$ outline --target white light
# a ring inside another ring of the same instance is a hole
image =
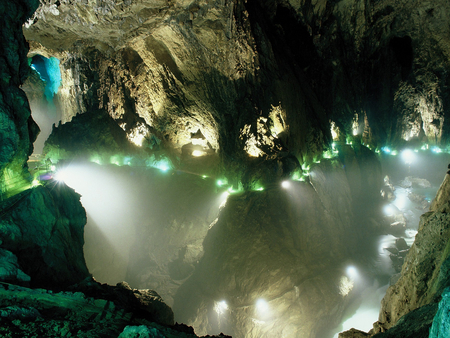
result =
[[[288,189],[290,186],[292,184],[288,181],[283,181],[281,184],[281,185],[284,189]]]
[[[231,194],[227,191],[226,191],[222,193],[221,198],[221,203],[219,207],[221,210],[226,205],[228,197]]]
[[[66,182],[64,181],[68,179],[68,173],[63,169],[61,169],[57,171],[54,176],[54,179],[59,182]]]
[[[401,156],[404,161],[406,164],[410,164],[414,161],[415,157],[415,153],[410,149],[406,149],[402,151]]]
[[[226,301],[222,300],[224,301],[216,302],[215,301],[214,308],[214,309],[218,315],[222,315],[223,314],[228,310],[228,306],[226,302]]]
[[[195,150],[192,152],[192,156],[197,157],[203,156],[204,154],[204,152],[199,150]]]
[[[354,136],[358,135],[358,130],[357,129],[353,129],[353,134]]]
[[[50,168],[51,171],[55,171],[56,169],[55,165],[51,165]]]
[[[348,266],[346,270],[346,272],[351,281],[355,280],[358,276],[358,270],[353,266]]]
[[[393,206],[389,205],[388,205],[384,207],[384,212],[386,216],[393,216],[395,212],[395,210]]]
[[[267,301],[263,299],[258,299],[256,303],[256,309],[259,314],[267,314],[269,310],[269,306]]]
[[[36,179],[35,178],[32,182],[32,186],[35,187],[39,185],[40,185],[40,181]]]

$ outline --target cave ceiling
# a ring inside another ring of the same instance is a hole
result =
[[[125,132],[129,140],[142,147],[142,140],[153,139],[165,149],[171,149],[180,154],[192,143],[192,135],[200,131],[205,141],[201,154],[218,154],[225,163],[247,164],[254,158],[274,159],[290,152],[302,162],[310,160],[330,147],[332,141],[364,143],[374,150],[386,145],[403,146],[408,142],[446,145],[448,137],[449,78],[447,74],[450,51],[448,17],[450,6],[446,1],[433,2],[403,1],[305,1],[301,0],[231,1],[157,1],[127,0],[123,1],[51,0],[43,1],[33,17],[24,26],[24,35],[31,45],[30,55],[56,56],[60,59],[63,82],[60,93],[63,124],[79,113],[106,111]]]

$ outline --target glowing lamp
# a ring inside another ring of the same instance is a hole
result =
[[[437,154],[442,152],[442,148],[441,150],[440,148],[436,146],[432,148],[432,152],[436,153]]]
[[[54,178],[57,181],[63,183],[68,177],[67,178],[67,174],[64,170],[60,169],[61,170],[57,170],[59,171],[55,173]]]
[[[355,280],[358,276],[358,271],[355,266],[348,266],[346,270],[346,272],[350,280]]]
[[[50,168],[51,171],[55,171],[56,169],[55,165],[51,165]]]
[[[192,152],[192,156],[197,157],[203,156],[204,154],[204,152],[199,150],[195,150]]]
[[[384,213],[388,216],[392,216],[395,212],[394,208],[390,205],[388,205],[384,207]]]
[[[281,185],[284,189],[288,189],[290,186],[291,185],[289,181],[285,180],[287,181],[283,181],[281,184]]]
[[[389,148],[385,146],[386,147],[382,147],[381,150],[386,153],[388,154],[392,152],[391,151],[390,148]]]
[[[258,299],[256,302],[256,309],[258,313],[263,314],[267,314],[267,313],[269,310],[269,305],[267,301],[263,299]]]
[[[406,164],[410,164],[414,161],[415,157],[415,156],[414,152],[410,149],[406,149],[401,152],[401,156],[404,161]]]
[[[221,315],[225,313],[228,309],[228,305],[224,300],[219,302],[215,302],[214,307],[215,312],[219,315]]]

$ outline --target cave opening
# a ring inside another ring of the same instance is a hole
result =
[[[30,57],[28,61],[31,69],[35,72],[28,79],[23,88],[27,94],[29,100],[33,118],[40,128],[40,132],[34,144],[34,154],[41,155],[46,140],[51,133],[53,124],[57,124],[61,119],[62,114],[58,96],[58,91],[62,84],[62,80],[60,66],[60,61],[55,57],[48,58],[41,55],[37,54]]]

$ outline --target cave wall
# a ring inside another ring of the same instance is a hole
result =
[[[334,122],[341,132],[335,139],[352,141],[354,128],[364,144],[374,148],[389,144],[400,146],[408,142],[423,142],[446,144],[448,136],[445,112],[448,105],[448,51],[446,18],[448,3],[436,4],[404,2],[331,1],[190,1],[162,2],[130,1],[129,5],[110,2],[91,4],[88,11],[82,10],[82,2],[70,3],[50,1],[41,6],[24,31],[28,40],[36,42],[34,51],[52,51],[62,59],[61,67],[66,77],[63,86],[67,94],[63,122],[69,121],[73,115],[105,109],[132,139],[138,139],[151,148],[156,139],[165,150],[173,149],[178,157],[182,148],[191,142],[191,135],[199,129],[208,141],[207,149],[219,155],[225,167],[239,179],[243,176],[242,167],[249,164],[248,150],[262,158],[277,157],[282,152],[290,152],[302,161],[308,161],[329,147],[332,139],[330,122]]]
[[[26,95],[20,88],[29,73],[27,57],[28,45],[22,34],[22,25],[38,6],[38,1],[26,1],[19,3],[8,2],[1,3],[0,8],[4,22],[0,29],[2,40],[0,63],[0,112],[2,141],[0,147],[0,184],[2,188],[0,194],[0,243],[3,260],[1,267],[1,280],[36,286],[45,286],[51,288],[60,288],[80,281],[89,275],[84,260],[82,249],[85,214],[79,200],[80,196],[67,187],[41,186],[35,182],[28,169],[27,161],[33,150],[33,142],[40,131],[31,117],[29,104]]]

